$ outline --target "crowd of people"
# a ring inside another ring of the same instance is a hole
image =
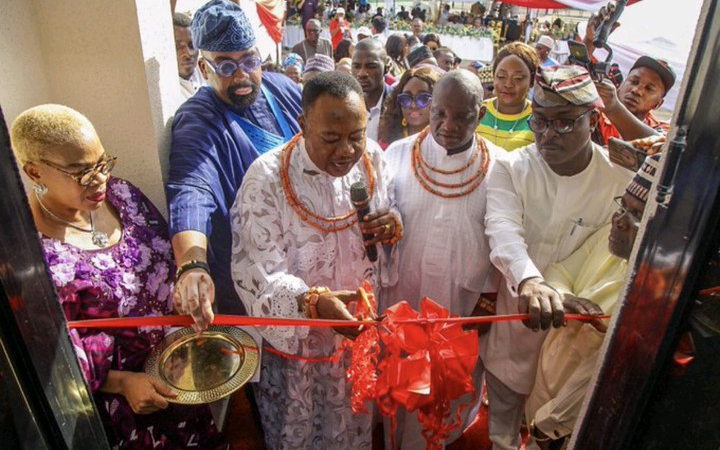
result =
[[[422,19],[416,18],[412,35],[387,35],[379,20],[362,40],[352,42],[340,7],[329,26],[332,41],[321,39],[322,21],[305,12],[316,0],[300,2],[306,36],[283,60],[283,74],[263,69],[254,31],[240,6],[225,0],[211,0],[189,18],[177,13],[173,19],[180,84],[187,98],[174,116],[166,187],[168,222],[131,181],[109,176],[119,158],[107,153],[91,122],[83,114],[63,105],[41,105],[23,112],[11,126],[11,140],[19,165],[32,183],[31,207],[53,281],[68,319],[190,314],[198,331],[212,323],[216,313],[356,321],[352,314],[359,284],[368,279],[377,292],[380,312],[404,299],[415,308],[426,295],[457,316],[530,313],[527,322],[499,322],[479,330],[480,359],[473,375],[476,393],[487,387],[490,437],[495,449],[518,449],[522,421],[530,426],[529,448],[556,448],[571,435],[607,326],[607,319],[565,324],[565,312],[595,315],[612,312],[620,295],[629,257],[658,166],[658,155],[648,159],[636,174],[612,162],[604,145],[613,136],[629,140],[668,132],[652,113],[675,82],[674,72],[664,61],[643,55],[619,85],[594,79],[585,67],[549,61],[545,47],[553,38],[544,35],[535,46],[516,41],[500,49],[491,65],[460,69],[457,56],[433,34],[422,35]],[[207,408],[169,403],[175,394],[168,385],[141,372],[146,356],[165,334],[162,326],[136,329],[73,329],[70,334],[113,448],[228,448]],[[253,388],[267,449],[371,449],[373,416],[352,412],[346,359],[317,363],[265,353]],[[257,327],[263,342],[283,352],[311,359],[336,353],[344,338],[357,336],[357,327]],[[426,448],[418,414],[400,409],[384,439],[406,450]],[[365,184],[371,212],[359,221],[351,197],[351,185]],[[462,409],[464,424],[472,420],[470,407]],[[367,248],[376,248],[377,258],[369,258]]]

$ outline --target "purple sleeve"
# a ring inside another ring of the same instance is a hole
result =
[[[103,332],[99,332],[89,329],[70,329],[69,334],[81,368],[92,392],[97,391],[104,383],[113,361],[115,342],[113,337]],[[82,297],[86,295],[97,295],[93,288],[84,285],[88,282],[72,282],[57,291],[59,300],[68,321],[82,318],[80,313],[82,304]]]

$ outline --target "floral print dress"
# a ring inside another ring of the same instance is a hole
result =
[[[123,179],[111,178],[108,183],[107,201],[116,209],[123,227],[121,240],[114,246],[98,251],[86,250],[43,236],[42,241],[49,270],[67,320],[77,320],[120,317],[156,316],[172,314],[172,284],[173,266],[171,245],[168,238],[166,222],[147,198],[133,185]],[[94,398],[112,449],[225,449],[229,448],[215,427],[208,407],[171,404],[167,409],[146,415],[135,415],[124,396],[99,391],[110,370],[141,372],[149,352],[165,335],[164,327],[154,327],[103,329],[71,329],[70,333],[78,359]]]

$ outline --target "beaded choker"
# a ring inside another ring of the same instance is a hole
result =
[[[488,149],[480,135],[476,135],[477,147],[474,155],[472,156],[467,164],[460,168],[452,171],[442,170],[429,165],[423,158],[420,148],[422,142],[426,138],[430,131],[429,126],[419,134],[414,143],[412,153],[412,164],[415,177],[423,188],[434,195],[445,198],[454,198],[466,196],[474,191],[483,181],[487,173],[490,160]],[[482,153],[482,160],[478,167],[477,171],[464,182],[451,184],[438,181],[431,176],[428,171],[443,175],[451,175],[461,173],[471,168]],[[441,187],[447,191],[437,190]]]
[[[348,228],[354,225],[358,222],[356,211],[354,209],[342,216],[330,217],[321,216],[309,210],[299,199],[292,186],[289,173],[290,161],[292,153],[298,142],[302,137],[302,133],[299,133],[288,142],[282,151],[282,161],[280,169],[281,184],[287,200],[290,206],[302,221],[315,228],[327,232],[337,232]],[[375,175],[371,160],[365,151],[362,156],[368,184],[368,188],[371,199],[375,191]]]

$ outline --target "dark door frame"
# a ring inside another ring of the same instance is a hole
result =
[[[649,216],[636,257],[629,265],[632,272],[625,296],[613,320],[602,361],[595,375],[569,448],[577,450],[624,450],[630,447],[630,442],[665,363],[669,360],[677,344],[680,326],[686,318],[695,294],[697,277],[704,265],[719,223],[720,210],[720,84],[717,80],[720,69],[720,10],[717,0],[706,0],[700,16],[694,44],[676,111],[671,143],[666,151],[664,167],[658,185],[658,196],[648,202]]]
[[[49,276],[41,245],[11,147],[3,113],[0,108],[0,205],[0,341],[8,355],[12,370],[33,415],[44,441],[51,449],[96,450],[109,450],[103,427],[77,360],[67,331],[65,318]]]

